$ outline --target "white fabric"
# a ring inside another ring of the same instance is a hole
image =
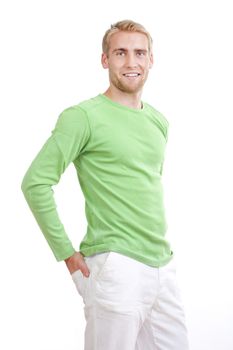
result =
[[[86,278],[80,270],[75,271],[71,276],[84,303],[84,312],[86,321],[85,338],[85,350],[189,350],[184,311],[179,288],[176,279],[176,270],[174,257],[167,265],[157,268],[147,265],[129,257],[116,252],[110,252],[100,253],[84,258],[91,274]]]

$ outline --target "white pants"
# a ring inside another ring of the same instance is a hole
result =
[[[182,301],[176,279],[176,270],[174,258],[166,265],[158,268],[150,266],[124,255],[112,251],[110,252],[100,253],[84,258],[90,272],[89,277],[85,277],[80,270],[75,271],[71,276],[84,303],[84,310],[86,322],[85,337],[85,350],[189,350],[188,340]]]

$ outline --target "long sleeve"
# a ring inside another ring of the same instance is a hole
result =
[[[165,118],[163,115],[163,117],[165,120],[166,121],[165,126],[166,126],[165,131],[165,135],[166,145],[168,141],[169,126],[169,122]],[[162,177],[163,173],[164,161],[164,159],[162,163],[161,162],[160,174]]]
[[[75,251],[56,210],[56,204],[54,199],[52,186],[57,184],[68,165],[76,159],[84,150],[90,136],[90,129],[88,119],[85,112],[79,106],[73,106],[64,110],[59,116],[51,135],[47,140],[32,162],[22,180],[21,188],[28,204],[57,261],[63,260],[72,255]]]

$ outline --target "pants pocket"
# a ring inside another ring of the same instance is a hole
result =
[[[75,284],[76,288],[78,292],[82,297],[84,302],[85,302],[88,285],[92,286],[92,281],[98,280],[101,276],[105,269],[109,260],[110,256],[113,253],[109,251],[108,252],[98,253],[94,254],[90,256],[84,257],[85,262],[87,265],[90,272],[90,273],[89,277],[85,277],[81,271],[80,269],[79,269],[75,271],[71,274],[72,279]]]
[[[95,260],[96,271],[95,276],[94,276],[96,280],[98,280],[100,279],[108,264],[111,256],[112,256],[113,252],[109,251],[111,252],[108,252],[100,253],[96,255],[94,260]]]
[[[79,268],[78,270],[77,270],[71,274],[72,279],[74,283],[79,294],[83,297],[84,297],[85,291],[85,283],[83,274]]]

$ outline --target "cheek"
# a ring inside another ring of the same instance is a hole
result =
[[[115,63],[110,66],[112,67],[109,67],[109,70],[114,74],[120,75],[120,73],[122,69],[122,65],[121,64],[117,64]]]
[[[150,63],[148,61],[144,66],[144,70],[147,71],[149,71],[150,67]]]

